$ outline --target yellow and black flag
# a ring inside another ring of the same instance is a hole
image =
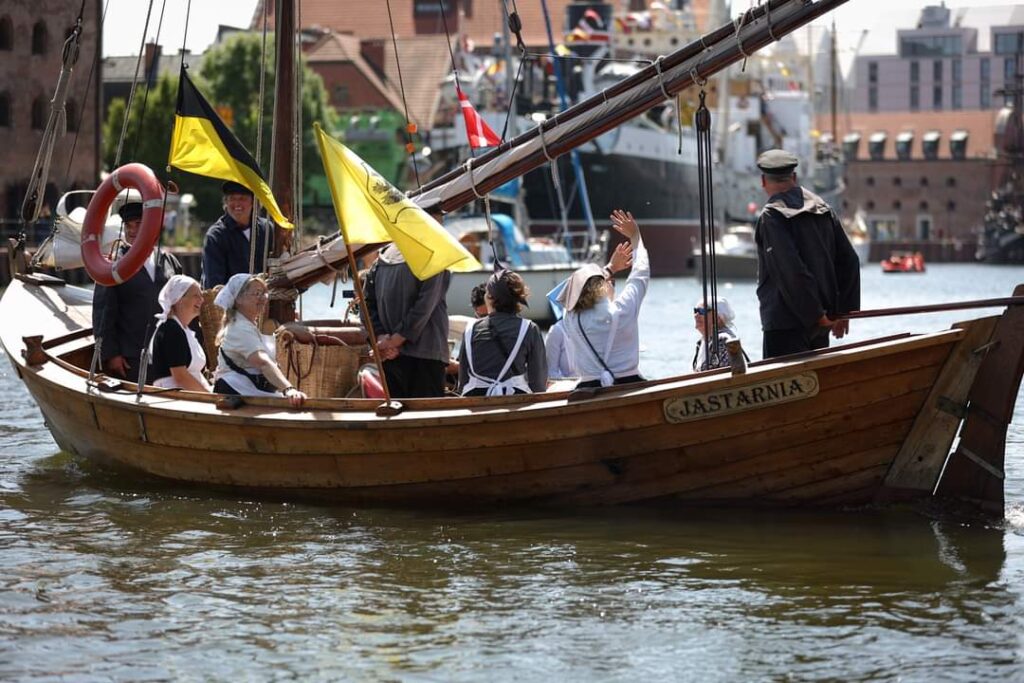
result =
[[[184,67],[181,70],[174,127],[168,163],[179,170],[214,178],[238,182],[251,190],[256,198],[267,210],[274,222],[285,228],[294,228],[293,224],[284,217],[256,161],[221,120],[210,105],[192,83]]]

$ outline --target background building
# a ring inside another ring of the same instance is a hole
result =
[[[0,6],[0,141],[4,162],[0,167],[0,215],[5,236],[20,230],[20,209],[50,113],[50,105],[61,69],[63,44],[75,24],[81,3],[62,0],[5,0]],[[94,189],[98,183],[100,163],[100,107],[99,96],[101,43],[98,30],[101,9],[99,0],[85,0],[83,15],[83,34],[78,63],[74,70],[66,105],[67,130],[54,147],[46,193],[47,211],[55,206],[58,188],[62,191],[78,188]]]
[[[1013,81],[1024,28],[1024,6],[1005,6],[959,9],[941,5],[922,8],[915,23],[898,14],[905,26],[871,38],[854,62],[848,85],[848,111],[838,117],[838,135],[844,143],[847,162],[843,214],[850,219],[860,212],[874,240],[918,240],[951,242],[956,252],[946,257],[970,259],[994,181],[995,129],[998,112],[1006,104],[1002,90]]]

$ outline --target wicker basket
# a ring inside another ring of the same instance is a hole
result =
[[[203,303],[200,313],[200,323],[203,333],[203,345],[207,360],[207,369],[212,373],[218,366],[218,347],[216,343],[216,339],[221,329],[223,323],[224,309],[212,303],[223,286],[219,285],[203,292]]]
[[[292,384],[312,398],[335,398],[347,396],[356,385],[362,347],[344,344],[332,345],[299,342],[289,335],[280,335],[277,342],[277,363]]]

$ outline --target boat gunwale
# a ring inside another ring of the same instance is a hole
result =
[[[139,403],[132,383],[125,383],[125,391],[101,392],[88,388],[88,372],[64,359],[48,353],[51,362],[38,369],[22,364],[39,379],[92,400],[127,407],[137,412],[205,422],[212,418],[229,423],[276,425],[285,420],[291,428],[415,428],[443,422],[450,425],[500,422],[534,418],[541,411],[544,417],[559,417],[585,411],[606,409],[609,404],[624,406],[695,395],[765,382],[797,372],[815,371],[851,362],[850,355],[857,355],[857,361],[957,342],[965,333],[962,327],[917,335],[902,335],[892,340],[870,340],[779,360],[761,361],[752,373],[729,375],[727,369],[666,378],[601,390],[575,401],[571,392],[504,397],[451,397],[440,399],[411,399],[404,402],[407,409],[397,416],[379,417],[374,412],[381,403],[379,399],[322,398],[308,400],[303,410],[291,410],[282,398],[246,397],[244,406],[231,410],[217,408],[220,396],[180,390],[145,389]],[[64,379],[48,376],[47,365],[52,365],[66,375]],[[78,350],[89,346],[84,337]],[[198,411],[187,406],[203,406],[206,410]]]

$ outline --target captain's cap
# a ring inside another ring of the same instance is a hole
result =
[[[247,187],[235,181],[227,180],[222,185],[222,195],[239,194],[253,196],[253,192]]]
[[[761,172],[767,175],[774,176],[789,176],[794,172],[799,162],[798,158],[793,154],[787,151],[780,149],[765,150],[756,160],[756,165]]]

